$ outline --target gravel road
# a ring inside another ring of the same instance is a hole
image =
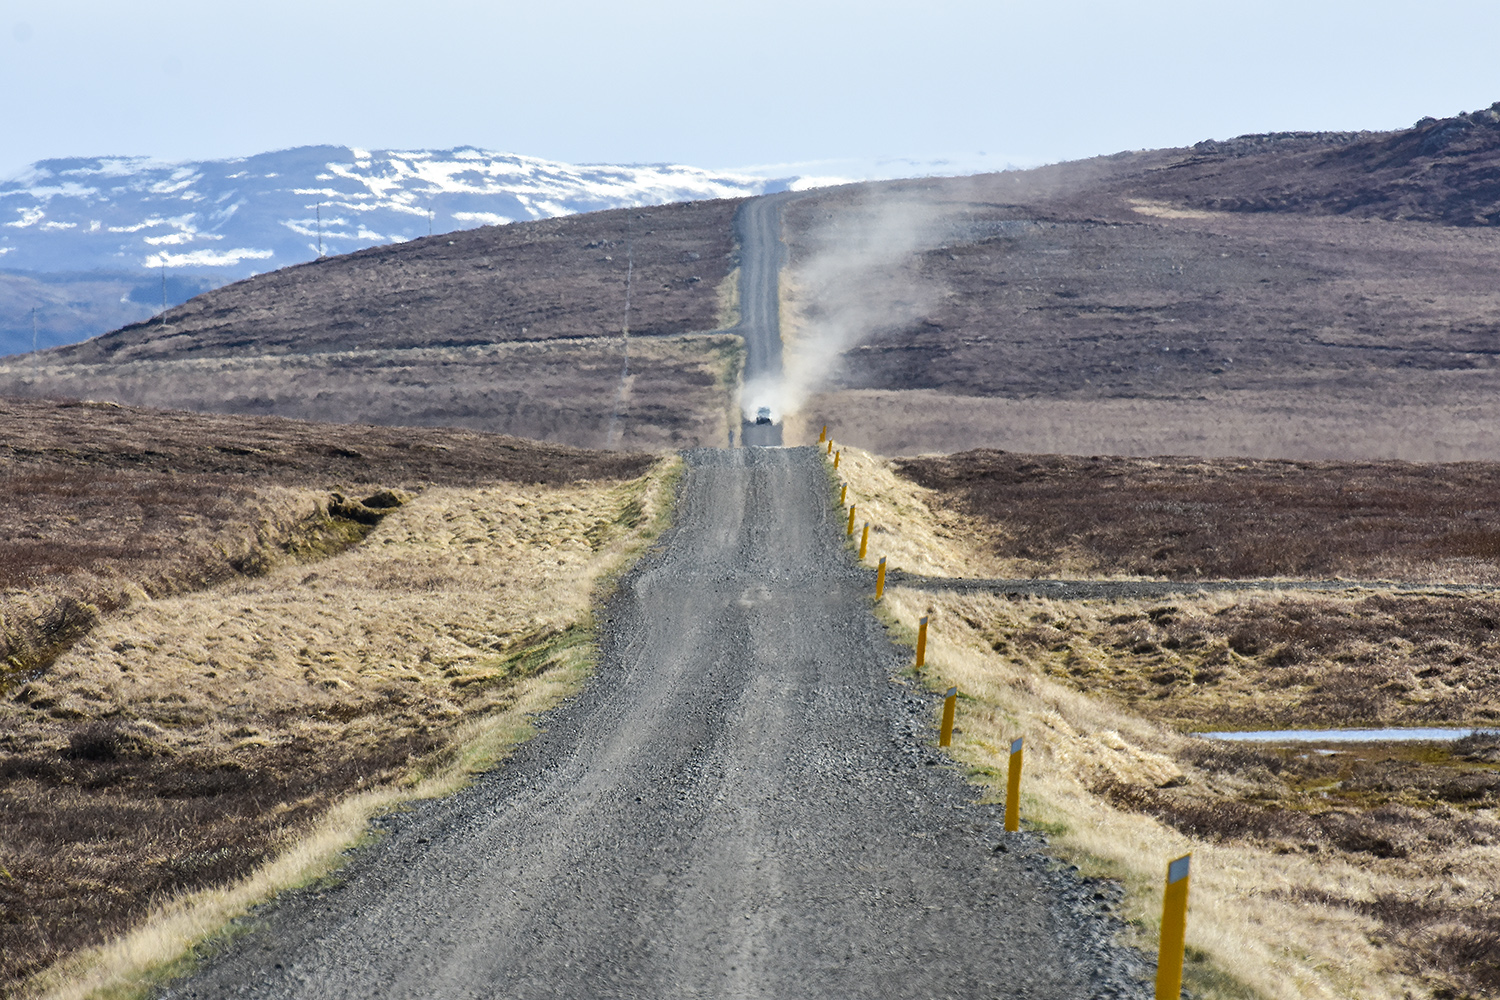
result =
[[[779,273],[788,252],[781,238],[781,211],[784,204],[800,195],[788,192],[751,199],[744,203],[735,214],[734,226],[740,252],[739,303],[739,324],[730,331],[743,337],[747,346],[742,380],[746,385],[757,379],[778,378],[782,371],[782,349],[780,323]],[[774,446],[783,444],[782,424],[758,425],[750,420],[742,420],[741,441],[745,446]]]
[[[998,810],[970,802],[974,791],[933,747],[936,698],[896,680],[910,653],[891,644],[869,610],[870,575],[848,557],[821,461],[812,448],[688,452],[675,526],[625,579],[603,612],[603,662],[585,692],[540,719],[544,732],[464,793],[382,820],[387,836],[357,856],[334,885],[292,893],[247,920],[248,929],[195,977],[172,985],[170,997],[384,998],[681,997],[1139,997],[1150,963],[1114,943],[1113,886],[1079,879],[1047,858],[1040,837],[1002,832]]]

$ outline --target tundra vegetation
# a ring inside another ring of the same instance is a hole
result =
[[[1487,462],[1420,464],[1395,461],[1331,462],[1228,459],[1080,457],[981,451],[897,461],[901,476],[930,489],[939,508],[969,518],[971,544],[984,552],[995,576],[1124,576],[1179,580],[1267,577],[1500,584],[1500,464]]]
[[[1496,523],[1492,465],[1398,465],[1497,459],[1497,161],[1500,111],[1492,108],[1389,133],[1275,134],[971,178],[904,181],[814,191],[787,206],[783,315],[788,359],[814,358],[804,409],[787,414],[786,441],[812,441],[821,424],[888,455],[999,446],[1028,456],[992,453],[890,466],[846,447],[841,471],[874,530],[869,556],[918,572],[951,576],[1342,577],[1350,587],[1315,594],[1252,590],[1144,603],[891,591],[893,623],[934,614],[933,673],[965,691],[956,751],[985,779],[1013,734],[1031,739],[1027,815],[1081,861],[1126,879],[1133,918],[1149,938],[1163,859],[1194,848],[1193,976],[1201,988],[1292,996],[1399,996],[1413,977],[1451,997],[1496,992],[1492,743],[1311,753],[1224,748],[1182,735],[1206,727],[1493,720]],[[556,556],[585,577],[611,560],[580,525],[609,525],[623,545],[646,462],[443,431],[308,428],[259,415],[469,426],[591,446],[668,447],[725,441],[739,356],[732,340],[699,334],[728,322],[732,202],[603,213],[433,237],[261,275],[95,341],[0,366],[0,391],[33,397],[64,393],[257,416],[220,422],[99,407],[5,404],[6,442],[54,431],[4,455],[15,577],[6,580],[6,727],[0,779],[37,803],[127,802],[182,810],[206,797],[156,792],[180,772],[229,803],[247,772],[291,783],[236,843],[282,844],[324,802],[441,756],[493,695],[482,659],[570,647],[578,633],[534,626],[527,612],[480,622],[448,582],[494,571],[493,591],[583,609],[527,582],[508,543],[544,526],[581,547]],[[0,875],[4,905],[56,908],[0,925],[12,978],[144,914],[143,896],[227,880],[211,837],[88,869],[142,829],[164,837],[174,822],[91,827],[79,811],[80,849],[36,848]],[[895,254],[845,255],[836,231],[870,217],[918,219]],[[388,601],[455,600],[451,632],[387,631],[372,614]],[[633,262],[631,368],[622,380],[625,262]],[[305,742],[348,732],[325,745],[328,774],[293,763]],[[1227,461],[1068,459],[1045,454],[1214,455]],[[298,715],[251,712],[252,695],[291,699]],[[48,871],[92,890],[47,902]],[[874,301],[883,315],[851,327],[839,313]],[[366,727],[389,718],[392,740],[377,751]],[[87,675],[84,651],[116,672]],[[839,328],[833,352],[811,332]],[[14,829],[62,830],[34,817]],[[273,850],[251,847],[241,872]],[[220,709],[243,720],[214,729]]]
[[[1488,109],[1388,133],[1274,134],[965,178],[929,178],[815,189],[785,203],[785,357],[810,397],[784,439],[811,442],[824,421],[842,428],[848,442],[889,455],[993,447],[1028,453],[1247,456],[1306,459],[1500,460],[1497,438],[1500,232],[1493,174],[1500,154],[1500,113]],[[280,270],[205,294],[146,324],[0,366],[0,394],[90,396],[143,405],[366,422],[463,426],[599,447],[613,419],[627,263],[634,261],[630,315],[634,385],[623,427],[625,447],[676,447],[725,441],[710,395],[722,345],[690,334],[724,328],[724,294],[737,261],[731,223],[737,202],[720,201],[607,212],[451,233]],[[673,344],[656,357],[634,345]]]
[[[826,361],[800,419],[811,431],[786,440],[811,442],[824,422],[839,427],[845,441],[888,456],[994,447],[1028,453],[1244,456],[1305,459],[1402,458],[1417,461],[1498,460],[1494,337],[1500,330],[1500,292],[1492,278],[1500,258],[1500,209],[1492,176],[1500,153],[1500,113],[1492,108],[1387,133],[1279,133],[963,178],[926,178],[825,189],[786,205],[785,228],[790,251],[784,317],[789,359],[810,355]]]
[[[0,395],[101,398],[133,405],[329,421],[470,428],[584,446],[645,450],[722,444],[727,440],[741,346],[738,338],[705,335],[731,324],[735,314],[733,216],[739,201],[716,200],[602,212],[455,232],[284,268],[208,292],[155,318],[87,341],[0,363]],[[628,376],[622,381],[625,324],[630,330]]]
[[[0,678],[0,978],[8,989],[129,987],[248,903],[291,881],[317,876],[375,808],[452,787],[470,768],[484,766],[525,730],[521,716],[576,685],[591,656],[588,607],[595,587],[663,523],[666,467],[641,454],[587,452],[483,434],[208,417],[97,405],[6,400],[0,408],[5,477],[3,617],[7,667]],[[314,833],[321,850],[296,852]]]
[[[927,684],[961,691],[954,754],[997,800],[1003,799],[1009,742],[1023,735],[1027,746],[1022,814],[1065,857],[1091,873],[1119,877],[1129,890],[1122,910],[1144,947],[1154,945],[1165,861],[1184,852],[1195,854],[1187,982],[1197,993],[1220,997],[1479,997],[1500,990],[1500,932],[1494,876],[1500,852],[1500,595],[1491,589],[1496,556],[1481,542],[1494,466],[1085,459],[986,452],[891,462],[845,446],[840,472],[873,528],[868,559],[935,576],[1101,576],[1203,579],[1220,576],[1346,579],[1327,591],[1252,589],[1151,598],[1052,600],[996,589],[965,594],[889,588],[883,612],[901,636],[930,617]],[[1210,730],[1433,725],[1475,727],[1478,735],[1448,744],[1243,745],[1193,737]],[[1401,590],[1389,580],[1406,573],[1428,586]]]

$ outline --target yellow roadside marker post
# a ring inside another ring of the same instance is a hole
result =
[[[851,505],[849,509],[848,525],[846,532],[846,537],[852,537],[852,533],[854,528],[856,508],[856,505]]]
[[[862,561],[866,557],[870,530],[870,526],[869,522],[865,522],[862,535],[858,558]]]
[[[1016,832],[1019,828],[1019,798],[1023,748],[1023,738],[1017,738],[1012,743],[1010,756],[1004,824],[1004,829],[1009,832]]]
[[[951,747],[951,742],[956,708],[957,690],[956,686],[950,688],[945,697],[939,745],[943,747]]]
[[[924,666],[925,660],[925,651],[928,621],[928,616],[923,616],[919,621],[919,628],[915,659],[915,669],[919,670]]]
[[[845,505],[847,498],[848,483],[841,483],[840,505]]]
[[[827,445],[826,454],[831,456],[832,452],[832,441],[828,439]]]
[[[881,600],[885,583],[886,569],[886,557],[881,557],[878,564],[876,586],[876,599]]]
[[[827,440],[827,425],[823,424],[820,433],[818,443],[822,443]]]
[[[1189,886],[1190,853],[1174,860],[1168,866],[1164,898],[1155,993],[1156,1000],[1180,1000],[1185,948],[1185,928]]]
[[[834,459],[833,468],[838,470],[841,456],[841,450],[840,450],[834,454]]]

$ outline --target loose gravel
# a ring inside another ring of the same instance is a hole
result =
[[[750,997],[1144,997],[1151,962],[1117,943],[1117,886],[1085,879],[1048,857],[1043,837],[1004,833],[997,808],[973,803],[975,790],[934,746],[935,696],[896,679],[911,653],[892,644],[870,611],[871,573],[857,567],[842,547],[842,521],[814,448],[689,452],[675,526],[623,581],[601,614],[603,661],[585,692],[539,719],[542,733],[464,793],[380,820],[381,837],[330,883],[289,894],[248,918],[224,951],[164,995],[331,998]]]

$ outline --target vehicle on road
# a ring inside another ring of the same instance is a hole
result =
[[[758,425],[768,425],[772,424],[771,411],[769,407],[761,407],[757,410],[755,422]]]

